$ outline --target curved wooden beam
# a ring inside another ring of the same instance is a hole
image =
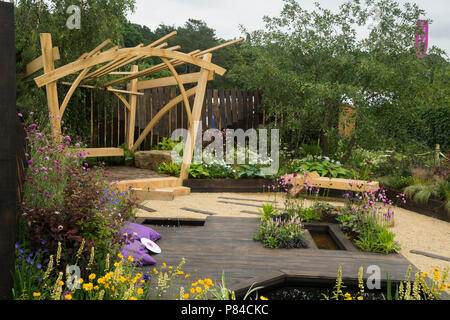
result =
[[[63,101],[60,107],[59,114],[60,112],[60,118],[62,119],[65,110],[74,92],[80,83],[85,77],[92,67],[90,67],[83,70],[72,84]],[[89,57],[91,57],[99,52],[105,47],[111,43],[111,39],[107,39],[91,51],[89,53],[85,54],[81,57],[78,59],[85,59]]]
[[[113,60],[145,55],[176,59],[199,66],[199,67],[215,72],[222,76],[226,71],[224,68],[214,64],[181,52],[157,48],[125,48],[114,52],[103,52],[97,55],[82,60],[78,60],[73,62],[35,78],[34,80],[39,87],[46,85],[68,75],[98,64]],[[125,78],[119,79],[119,83],[130,79]],[[113,84],[105,84],[102,86],[108,86]]]
[[[72,84],[63,101],[60,108],[60,116],[62,119],[65,110],[74,92],[80,83],[84,78],[89,71],[90,71],[91,67],[84,69],[78,76]]]
[[[143,141],[146,137],[151,131],[158,121],[171,109],[179,103],[183,101],[183,94],[182,96],[181,94],[169,101],[151,120],[139,137],[134,144],[130,150],[134,152],[141,145]],[[189,97],[193,95],[195,95],[197,86],[190,89],[185,92],[186,96]]]
[[[189,128],[190,127],[191,127],[193,123],[192,122],[192,115],[191,108],[189,102],[183,83],[180,78],[180,77],[177,72],[173,66],[167,59],[163,58],[161,58],[161,59],[167,66],[172,73],[175,78],[180,89],[181,94],[183,97],[183,99],[188,119]]]
[[[127,109],[130,110],[131,110],[131,107],[127,100],[119,93],[115,92],[112,93],[117,96],[124,104]]]

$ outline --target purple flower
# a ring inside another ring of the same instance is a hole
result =
[[[29,161],[28,159],[28,164],[31,165],[35,164],[34,163],[34,161],[30,159]]]

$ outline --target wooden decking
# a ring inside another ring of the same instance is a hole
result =
[[[105,170],[108,174],[108,178],[114,181],[132,180],[137,179],[144,179],[164,177],[170,177],[164,174],[160,174],[152,170],[146,169],[137,168],[133,166],[112,166],[110,167],[106,167]]]
[[[359,267],[363,266],[366,273],[368,265],[376,265],[380,267],[382,280],[386,279],[388,273],[391,280],[396,281],[404,280],[407,269],[411,263],[398,253],[389,255],[365,253],[358,250],[348,251],[340,251],[313,249],[272,249],[266,248],[259,242],[253,241],[253,235],[256,230],[259,218],[247,218],[208,216],[204,226],[192,227],[167,227],[151,225],[151,227],[162,234],[162,238],[157,242],[162,250],[161,254],[152,256],[158,261],[157,269],[163,261],[170,265],[176,266],[183,257],[187,260],[183,270],[191,274],[193,280],[208,277],[219,282],[224,270],[227,287],[238,292],[245,290],[255,282],[266,284],[270,283],[269,279],[297,278],[316,279],[335,279],[339,266],[342,266],[343,275],[344,279],[357,279]],[[145,268],[152,271],[155,266],[150,266]],[[367,278],[371,274],[365,273],[363,278]],[[413,272],[417,270],[413,266]]]

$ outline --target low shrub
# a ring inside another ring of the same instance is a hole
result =
[[[388,227],[393,224],[394,212],[393,207],[393,201],[386,198],[386,191],[382,189],[382,191],[357,193],[352,196],[349,194],[346,195],[346,206],[342,209],[341,213],[336,219],[341,225],[342,230],[350,236],[354,242],[361,250],[369,252],[384,253],[399,252],[399,247],[395,240],[395,234],[389,231]],[[398,198],[399,201],[405,202],[405,198]]]
[[[105,172],[100,168],[90,168],[88,163],[84,161],[85,153],[78,151],[82,147],[80,142],[73,142],[69,136],[60,135],[56,141],[49,133],[48,126],[40,130],[30,115],[24,127],[26,132],[28,166],[24,186],[24,196],[22,206],[20,237],[28,242],[23,244],[34,251],[42,249],[42,243],[46,243],[47,252],[56,252],[58,248],[58,243],[62,243],[60,255],[63,265],[70,262],[73,258],[75,251],[84,243],[79,261],[80,265],[85,265],[89,259],[91,247],[95,245],[99,255],[104,255],[108,252],[121,246],[126,239],[117,232],[128,221],[133,218],[133,210],[135,205],[129,192],[121,192],[109,183]],[[48,262],[49,254],[43,252],[43,263]]]
[[[160,173],[178,177],[180,174],[181,169],[181,165],[178,165],[173,162],[167,163],[169,162],[162,162],[158,167],[157,172]]]
[[[278,214],[278,211],[274,209],[272,205],[266,204],[263,208],[263,215],[255,235],[254,236],[254,241],[262,241],[265,247],[274,248],[295,248],[306,247],[307,243],[302,222],[299,216],[295,215],[290,215],[286,213]]]

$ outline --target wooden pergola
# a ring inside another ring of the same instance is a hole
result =
[[[160,119],[170,110],[183,101],[187,116],[189,133],[186,144],[180,178],[184,180],[187,176],[186,169],[190,166],[194,148],[194,138],[197,134],[207,82],[214,79],[215,73],[222,75],[227,71],[223,68],[212,63],[212,52],[230,45],[243,41],[243,37],[206,50],[195,50],[189,53],[179,52],[180,46],[168,47],[166,40],[176,35],[176,30],[159,39],[146,46],[142,44],[132,48],[108,47],[112,41],[106,40],[91,51],[82,55],[77,60],[55,69],[54,62],[60,59],[58,47],[53,47],[52,43],[51,34],[46,33],[40,34],[42,55],[27,65],[24,77],[27,77],[42,69],[45,73],[33,79],[39,88],[45,86],[49,111],[52,116],[51,121],[52,131],[55,139],[59,139],[61,131],[61,120],[73,94],[78,87],[84,87],[111,91],[123,102],[127,115],[126,138],[126,147],[132,151],[136,150]],[[137,95],[144,95],[139,90],[173,85],[178,85],[181,94],[171,100],[152,118],[136,141],[134,142]],[[89,148],[83,150],[89,157],[124,156],[124,151],[120,148]],[[138,66],[132,63],[154,56],[160,58],[163,62],[139,72]],[[200,72],[179,75],[174,67],[189,63],[200,67]],[[155,79],[138,81],[141,78],[164,70],[170,70],[172,76]],[[58,102],[57,83],[70,87],[62,103]],[[96,86],[92,85],[93,81],[108,75],[121,76],[114,80],[110,80]],[[79,74],[73,82],[62,81],[63,78],[73,74]],[[117,70],[131,64],[130,72],[118,72]],[[185,91],[184,84],[196,83],[195,87]],[[114,87],[127,82],[127,90]],[[189,97],[195,96],[192,110],[189,102]]]

